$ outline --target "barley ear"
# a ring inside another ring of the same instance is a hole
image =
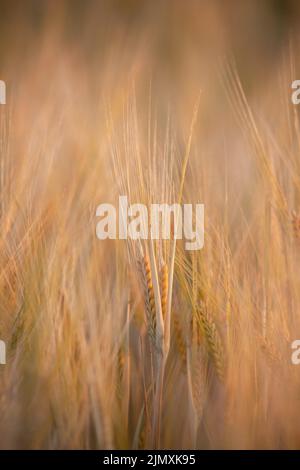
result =
[[[213,362],[218,376],[221,381],[223,381],[224,377],[225,366],[224,361],[224,352],[222,343],[221,338],[218,332],[215,324],[211,318],[207,314],[204,309],[200,307],[196,311],[196,317],[205,340],[208,352]]]
[[[146,254],[142,259],[141,266],[142,274],[144,291],[145,305],[147,324],[147,329],[150,340],[155,346],[156,330],[156,320],[155,303],[153,287],[151,271],[149,258]]]

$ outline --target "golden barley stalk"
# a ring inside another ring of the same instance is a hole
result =
[[[199,307],[196,311],[196,317],[199,323],[200,328],[204,336],[207,346],[208,352],[212,359],[218,376],[221,381],[224,377],[224,352],[222,342],[220,336],[218,332],[215,324],[211,318]]]
[[[183,335],[181,326],[177,315],[174,315],[173,317],[174,335],[179,354],[182,360],[184,367],[186,366],[186,346]]]
[[[162,311],[163,319],[167,318],[166,317],[167,304],[168,296],[168,268],[167,264],[164,264],[161,270],[160,276],[161,278],[161,299]]]
[[[121,400],[122,396],[122,383],[124,374],[125,360],[124,347],[122,346],[118,349],[117,356],[117,378],[118,376],[117,385],[117,389],[116,391],[118,399]]]
[[[156,319],[155,300],[153,287],[151,270],[150,263],[148,255],[145,255],[142,260],[142,267],[144,287],[145,302],[147,322],[148,332],[150,338],[154,345],[156,340]]]

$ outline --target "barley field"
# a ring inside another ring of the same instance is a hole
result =
[[[6,81],[6,105],[0,105],[0,339],[6,343],[6,365],[0,365],[0,449],[296,449],[300,447],[300,367],[291,362],[291,343],[300,338],[300,133],[299,110],[291,101],[291,82],[297,79],[297,28],[300,14],[297,2],[249,1],[164,1],[110,0],[68,1],[0,0],[0,79]],[[205,208],[205,242],[202,250],[186,251],[183,240],[98,240],[96,208],[100,203],[118,204],[119,195],[126,195],[131,203],[202,203]]]

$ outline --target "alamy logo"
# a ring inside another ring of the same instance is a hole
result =
[[[291,361],[293,365],[299,365],[300,363],[300,340],[294,340],[291,345],[291,348],[294,350],[291,356]]]
[[[198,250],[203,248],[204,244],[204,204],[195,204],[194,208],[192,204],[151,204],[148,212],[148,206],[138,203],[128,205],[128,200],[127,196],[119,196],[119,202],[118,215],[116,208],[111,204],[104,203],[99,205],[96,210],[96,216],[101,218],[96,227],[96,234],[98,239],[102,240],[107,239],[129,239],[136,240],[141,239],[145,240],[150,238],[154,240],[157,239],[185,239],[185,250]]]
[[[0,80],[0,105],[5,105],[6,103],[6,85],[4,81]]]
[[[0,340],[0,365],[5,365],[6,363],[6,345],[4,341]]]

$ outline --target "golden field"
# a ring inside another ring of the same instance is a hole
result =
[[[300,447],[300,368],[291,363],[291,343],[300,337],[300,133],[298,108],[291,103],[291,84],[297,77],[297,36],[298,14],[296,2],[229,1],[225,9],[223,2],[187,1],[16,1],[14,5],[2,0],[0,26],[0,77],[7,85],[7,104],[0,106],[0,337],[7,344],[7,365],[0,365],[0,447],[35,449],[135,449],[139,448],[190,449],[295,449]],[[117,205],[120,194],[127,195],[131,202],[201,203],[205,204],[205,241],[203,250],[186,251],[182,241],[97,240],[96,233],[96,207],[103,201]]]

